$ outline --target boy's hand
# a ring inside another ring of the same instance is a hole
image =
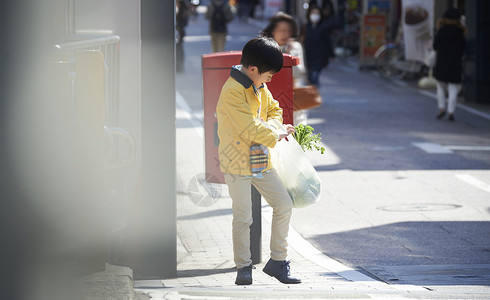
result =
[[[295,127],[293,125],[289,124],[285,124],[284,127],[286,130],[288,134],[288,135],[295,132]]]
[[[285,138],[290,135],[290,134],[295,132],[295,129],[293,125],[289,124],[285,124],[284,127],[284,128],[287,132],[288,133],[283,133],[279,134],[279,141],[283,139],[284,138]]]

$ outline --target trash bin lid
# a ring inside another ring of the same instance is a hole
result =
[[[224,52],[220,52],[208,54],[202,54],[202,69],[227,69],[234,65],[240,64],[241,55],[241,51],[228,51]],[[299,57],[294,57],[289,54],[283,54],[284,62],[282,67],[289,67],[297,65],[299,62]]]

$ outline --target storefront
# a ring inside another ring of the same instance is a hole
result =
[[[488,53],[490,53],[490,22],[488,15],[490,12],[490,1],[486,0],[473,0],[464,2],[464,10],[466,18],[467,34],[467,41],[465,65],[464,90],[464,96],[466,101],[473,102],[490,104],[490,63]]]

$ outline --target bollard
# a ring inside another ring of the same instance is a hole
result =
[[[257,264],[261,263],[261,202],[261,195],[252,184],[251,194],[252,206],[252,214],[253,222],[250,228],[250,248],[251,254],[252,264]]]

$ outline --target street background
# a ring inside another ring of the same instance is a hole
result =
[[[203,189],[204,157],[201,55],[211,52],[208,23],[201,14],[195,20],[191,18],[184,41],[185,61],[184,72],[177,74],[177,205],[179,248],[178,278],[164,281],[135,281],[136,290],[154,298],[168,298],[189,295],[200,298],[224,297],[273,298],[350,298],[489,299],[490,294],[490,117],[487,107],[470,106],[460,99],[455,122],[436,119],[437,109],[434,90],[420,90],[410,81],[396,83],[384,80],[371,70],[360,71],[355,58],[334,60],[320,76],[320,90],[323,100],[322,106],[309,111],[308,122],[322,136],[327,154],[307,153],[322,179],[321,202],[306,208],[293,210],[291,243],[292,271],[303,277],[303,284],[294,287],[282,285],[263,275],[259,264],[254,272],[254,285],[245,288],[234,286],[235,270],[231,251],[231,202],[225,185],[211,185]],[[247,41],[259,34],[266,23],[234,20],[230,25],[225,50],[241,50]],[[263,200],[263,262],[268,260],[268,229],[269,208]],[[195,204],[202,200],[210,205],[205,207]]]

